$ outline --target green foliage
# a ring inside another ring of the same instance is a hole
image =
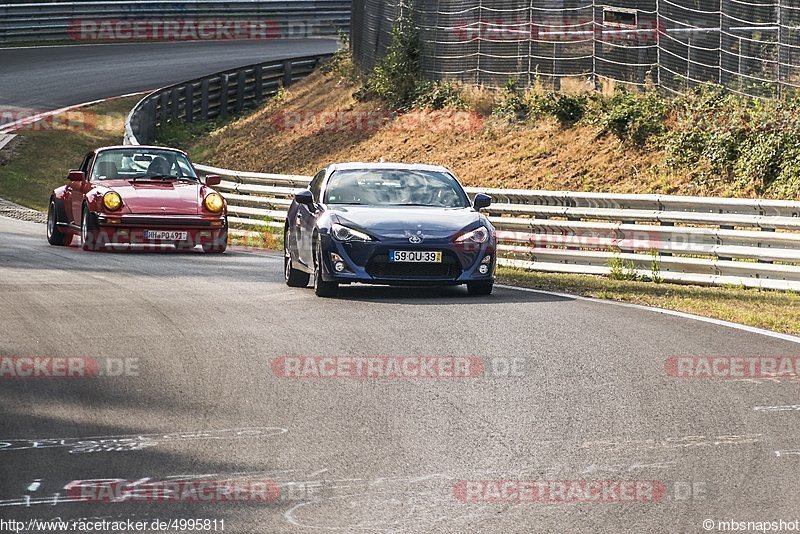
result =
[[[348,33],[340,29],[338,32],[341,46],[333,55],[332,58],[325,63],[320,67],[320,71],[327,75],[337,75],[342,79],[354,84],[359,79],[360,73],[353,60],[350,45],[350,38]]]
[[[422,81],[421,58],[421,46],[418,32],[411,19],[401,15],[391,33],[391,42],[386,53],[381,59],[367,78],[363,86],[357,91],[355,96],[360,99],[368,99],[376,96],[386,101],[388,105],[397,110],[404,111],[411,109],[419,94],[419,86]]]
[[[654,250],[650,252],[651,258],[651,280],[656,283],[661,283],[664,281],[661,275],[661,264],[659,255],[658,251]]]
[[[590,122],[600,127],[603,133],[611,133],[621,140],[639,146],[645,146],[651,138],[661,135],[665,130],[665,121],[669,106],[667,101],[654,91],[647,91],[640,93],[634,93],[622,88],[616,91],[610,98],[594,98],[596,105]]]
[[[456,85],[451,82],[441,81],[432,82],[428,81],[421,81],[417,87],[417,94],[412,107],[419,109],[425,109],[440,110],[445,108],[466,109],[466,104],[462,98],[461,91]]]
[[[639,280],[634,262],[631,260],[626,260],[618,256],[613,256],[608,259],[607,264],[610,270],[609,277],[614,280],[621,280],[634,281]]]
[[[718,86],[702,86],[674,100],[675,123],[663,138],[670,163],[685,167],[705,166],[712,172],[724,177],[737,189],[750,189],[758,194],[774,193],[786,197],[796,197],[800,192],[800,101],[793,99],[775,101],[747,99],[733,94]]]
[[[531,94],[528,100],[529,116],[532,120],[544,116],[551,116],[558,120],[562,125],[567,126],[572,125],[583,119],[587,112],[589,100],[589,96],[585,94],[569,94],[550,92],[542,94]]]
[[[498,98],[492,111],[492,115],[498,117],[510,120],[523,121],[527,119],[530,113],[530,106],[524,92],[519,87],[517,80],[513,79],[509,79],[499,93]]]

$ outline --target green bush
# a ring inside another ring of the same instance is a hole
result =
[[[637,146],[644,146],[653,138],[663,134],[665,130],[665,122],[669,108],[668,101],[661,97],[654,91],[647,91],[640,93],[634,93],[620,87],[610,98],[594,99],[596,106],[592,115],[592,122],[601,128],[602,133],[611,133],[623,141],[632,143]]]
[[[410,18],[403,16],[397,22],[391,33],[391,42],[386,53],[368,76],[365,83],[356,93],[356,97],[363,100],[375,97],[385,100],[388,105],[397,110],[404,111],[411,109],[418,96],[419,91],[418,86],[422,81],[421,58],[421,46],[418,32]]]
[[[515,121],[524,121],[529,117],[530,111],[530,106],[528,101],[525,96],[524,92],[519,86],[517,80],[513,79],[509,79],[501,90],[492,111],[493,116]]]
[[[355,83],[360,77],[360,73],[353,60],[350,48],[350,43],[349,34],[339,29],[339,39],[341,43],[341,47],[333,55],[331,59],[326,62],[320,67],[320,71],[327,75],[335,74],[339,76],[343,79],[351,83]]]
[[[530,119],[535,119],[545,116],[549,116],[553,117],[563,125],[568,126],[572,125],[582,120],[587,112],[589,100],[589,96],[585,94],[567,94],[551,92],[541,94],[530,94],[528,106],[528,114]]]
[[[461,91],[453,82],[441,81],[432,82],[428,81],[423,81],[418,83],[417,88],[417,94],[413,103],[413,107],[417,109],[425,109],[440,110],[446,108],[464,109],[467,107],[462,97]]]
[[[667,152],[670,163],[686,167],[706,166],[713,172],[721,176],[739,190],[751,189],[758,194],[774,194],[785,197],[796,197],[800,190],[800,102],[796,99],[774,101],[742,98],[718,86],[701,86],[674,101],[674,124],[665,135],[663,145]]]

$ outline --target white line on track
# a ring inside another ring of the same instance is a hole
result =
[[[594,298],[555,292],[534,289],[503,285],[498,285],[499,288],[549,295],[564,298],[618,306],[634,309],[658,313],[707,323],[731,328],[800,344],[800,337],[739,324],[722,320],[704,317],[696,315],[678,311],[635,304]]]

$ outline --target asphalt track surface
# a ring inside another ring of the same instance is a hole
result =
[[[797,410],[773,411],[762,408],[797,405],[796,381],[678,379],[666,375],[663,362],[672,355],[797,355],[797,343],[728,327],[631,308],[503,288],[488,297],[469,297],[463,289],[344,288],[339,300],[318,299],[310,289],[290,289],[283,284],[281,255],[239,249],[218,257],[201,253],[89,252],[48,246],[43,225],[0,218],[0,356],[39,355],[137,359],[139,374],[81,379],[21,378],[0,380],[0,517],[5,519],[92,518],[145,520],[187,518],[225,519],[225,532],[702,532],[702,520],[797,520],[800,449]],[[492,371],[476,378],[292,379],[274,375],[270,361],[285,356],[441,355],[520,359],[524,364],[515,377]],[[69,502],[65,488],[78,479],[168,480],[172,476],[204,481],[246,477],[275,481],[281,497],[272,502]],[[656,480],[668,491],[661,502],[617,503],[479,503],[459,501],[453,490],[460,480]]]
[[[331,39],[304,39],[296,40],[187,42],[183,43],[140,43],[109,45],[87,45],[32,48],[0,48],[0,106],[11,106],[40,111],[45,111],[110,97],[155,89],[231,68],[272,60],[331,52],[336,50],[336,41]]]

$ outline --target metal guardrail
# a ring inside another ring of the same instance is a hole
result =
[[[488,210],[491,222],[497,227],[501,264],[532,270],[559,273],[610,274],[614,272],[670,282],[706,285],[732,285],[769,289],[800,290],[800,202],[654,195],[607,194],[466,188],[470,195],[482,192],[493,196],[494,203]],[[218,188],[229,202],[230,222],[254,228],[262,227],[283,228],[286,211],[296,190],[307,186],[311,177],[241,172],[200,165],[195,166],[201,174],[219,174],[225,179]]]
[[[332,55],[322,54],[313,56],[273,61],[228,70],[163,88],[149,94],[134,107],[126,120],[124,143],[134,145],[152,142],[157,126],[170,121],[181,120],[188,122],[218,118],[223,119],[275,94],[280,86],[287,87],[311,73],[320,63]]]
[[[467,194],[488,193],[494,201],[487,211],[498,232],[500,264],[527,269],[559,273],[613,274],[673,282],[709,285],[735,285],[758,288],[800,291],[800,202],[697,197],[467,188]],[[125,144],[149,142],[159,121],[204,119],[235,112],[311,72],[326,55],[252,65],[167,87],[145,97],[131,112],[125,127]],[[224,179],[218,188],[228,202],[229,222],[247,227],[280,229],[284,226],[287,210],[297,189],[307,187],[312,177],[236,171],[203,165],[194,165],[201,175],[218,174]]]
[[[349,27],[351,4],[349,0],[227,0],[137,1],[126,0],[107,2],[52,2],[30,3],[0,3],[0,42],[63,40],[75,39],[75,26],[82,21],[90,20],[98,23],[122,21],[178,21],[183,20],[268,21],[277,28],[280,37],[298,37],[335,36],[340,29],[346,31]],[[104,33],[101,26],[97,38],[102,41]]]

